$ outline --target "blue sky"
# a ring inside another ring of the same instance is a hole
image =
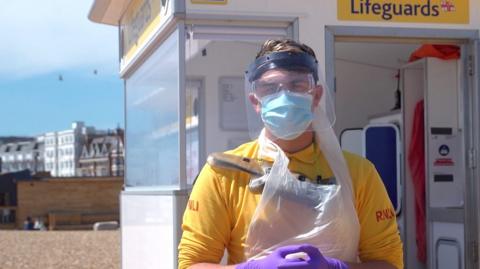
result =
[[[49,0],[45,1],[25,0],[23,1],[6,1],[0,10],[0,136],[11,135],[25,135],[34,136],[50,131],[57,131],[69,129],[72,121],[83,121],[89,126],[94,126],[99,129],[115,128],[119,124],[124,127],[123,96],[123,83],[118,74],[118,36],[116,27],[97,24],[88,20],[87,16],[93,1],[88,0],[74,1]]]

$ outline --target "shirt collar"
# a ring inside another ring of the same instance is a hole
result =
[[[308,164],[314,164],[315,162],[318,158],[320,153],[317,149],[317,147],[315,143],[311,143],[309,146],[297,152],[293,153],[286,153],[287,157],[290,159],[294,159],[301,162]]]

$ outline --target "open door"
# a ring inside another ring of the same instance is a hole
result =
[[[416,204],[416,225],[408,234],[415,233],[417,243],[422,237],[426,246],[427,268],[468,268],[473,264],[468,262],[470,240],[467,236],[470,232],[470,225],[466,220],[470,210],[468,205],[469,195],[468,184],[471,179],[468,173],[468,161],[465,154],[469,146],[470,127],[468,123],[469,113],[469,105],[465,103],[468,98],[468,87],[465,75],[465,63],[462,59],[448,60],[442,60],[435,58],[425,58],[405,66],[402,71],[403,79],[404,105],[403,110],[406,142],[404,147],[406,168],[406,182],[413,182]],[[422,213],[422,197],[424,201],[424,213]],[[424,173],[419,169],[423,164],[425,168]],[[416,249],[421,250],[423,244],[419,244]],[[418,149],[424,144],[424,150]],[[425,196],[421,196],[424,189]],[[421,217],[425,221],[418,221]],[[412,148],[413,142],[416,146]]]
[[[200,124],[203,120],[205,108],[204,107],[203,92],[204,94],[203,85],[203,81],[200,79],[187,78],[186,83],[185,103],[186,143],[186,172],[187,186],[192,186],[200,170],[201,166],[205,160],[205,156],[201,155],[203,144],[204,133],[203,126]]]
[[[468,75],[468,86],[465,99],[466,117],[466,129],[467,135],[466,150],[467,161],[466,170],[466,201],[465,205],[466,211],[465,222],[466,226],[465,239],[467,243],[466,250],[471,255],[466,255],[466,263],[465,268],[469,269],[480,268],[478,259],[479,257],[479,250],[478,243],[480,239],[479,230],[480,217],[478,211],[480,207],[480,185],[478,181],[480,176],[478,169],[480,166],[478,155],[480,148],[480,54],[480,44],[478,39],[470,41],[465,51],[469,52],[465,59],[465,63]]]
[[[477,180],[480,176],[478,169],[480,166],[480,161],[478,157],[480,150],[480,69],[479,71],[480,63],[480,41],[478,39],[472,42],[474,60],[475,72],[472,79],[473,81],[472,85],[473,91],[471,100],[473,101],[472,108],[472,147],[473,151],[471,153],[472,158],[471,167],[472,172],[470,176],[474,185],[471,189],[473,191],[472,198],[473,196],[472,202],[473,206],[472,210],[476,213],[471,215],[473,219],[471,226],[470,232],[474,241],[472,244],[473,262],[476,266],[476,268],[480,268],[478,259],[480,255],[478,246],[480,241],[479,228],[480,221],[479,218],[478,208],[480,208],[480,199],[477,194],[480,194],[480,185]]]

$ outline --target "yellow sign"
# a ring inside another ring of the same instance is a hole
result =
[[[338,20],[359,21],[372,21],[395,22],[424,23],[440,23],[469,24],[469,0],[337,0]]]
[[[205,4],[222,5],[226,5],[228,1],[229,0],[191,0],[191,3],[194,4]]]
[[[133,0],[130,4],[123,16],[121,20],[121,26],[122,62],[128,62],[143,44],[147,42],[150,36],[159,26],[163,18],[167,16],[169,0]]]

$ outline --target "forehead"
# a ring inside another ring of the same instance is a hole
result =
[[[281,69],[275,69],[264,72],[259,78],[259,80],[271,80],[288,79],[299,78],[303,78],[307,77],[309,73],[305,72],[293,71]]]

